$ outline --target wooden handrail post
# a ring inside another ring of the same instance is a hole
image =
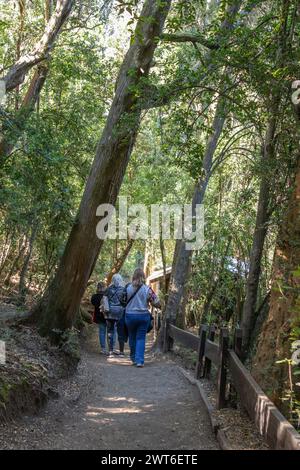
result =
[[[209,358],[205,356],[204,363],[203,375],[205,378],[209,378],[210,377],[211,367],[212,362]],[[215,328],[214,326],[210,326],[208,332],[208,339],[213,342],[215,337]]]
[[[168,334],[169,324],[169,320],[166,318],[164,322],[164,326],[162,327],[164,328],[163,335],[163,353],[166,353],[168,350]]]
[[[226,403],[226,378],[227,374],[226,367],[226,361],[228,350],[229,341],[228,328],[221,328],[220,337],[220,345],[219,343],[220,351],[220,362],[218,370],[217,381],[217,409],[224,407]]]
[[[202,375],[203,357],[204,357],[205,347],[206,337],[208,328],[207,325],[202,325],[200,326],[199,335],[200,339],[199,344],[197,361],[195,373],[195,377],[196,379],[200,379]]]
[[[170,336],[169,333],[169,328],[171,323],[169,318],[165,320],[164,331],[164,337],[163,348],[163,352],[165,353],[172,350],[173,348],[173,340]]]

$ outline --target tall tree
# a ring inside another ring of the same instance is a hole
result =
[[[246,296],[243,308],[242,318],[243,340],[243,349],[246,354],[250,345],[251,334],[255,323],[258,291],[261,268],[261,263],[266,235],[268,228],[268,223],[271,214],[270,209],[271,190],[274,183],[274,165],[276,138],[276,134],[280,112],[280,108],[285,82],[274,79],[271,82],[271,93],[268,106],[268,117],[264,141],[262,145],[262,155],[261,160],[262,174],[257,209],[256,221],[250,258],[250,263],[249,274],[247,279]],[[288,20],[290,5],[290,1],[283,0],[282,5],[280,19],[280,28],[278,33],[275,66],[277,68],[283,69],[287,59],[287,44],[289,33],[288,24]]]
[[[96,227],[98,220],[96,216],[96,210],[99,205],[105,203],[115,203],[138,131],[141,109],[139,105],[139,85],[145,84],[145,80],[149,73],[155,50],[157,46],[157,39],[161,32],[170,7],[171,1],[146,0],[137,23],[132,42],[121,66],[115,89],[115,94],[103,132],[97,148],[96,154],[83,195],[79,210],[56,274],[40,304],[35,310],[40,326],[40,331],[44,334],[52,335],[53,330],[64,330],[71,327],[90,276],[103,243],[96,235]]]
[[[269,312],[262,329],[253,363],[253,374],[262,387],[269,392],[272,399],[279,405],[284,388],[287,384],[288,376],[288,370],[285,363],[277,364],[275,362],[291,358],[291,347],[290,336],[292,327],[300,327],[300,241],[300,159],[299,159],[294,188],[284,219],[282,223],[277,241],[274,260],[273,275]]]
[[[18,123],[9,131],[8,136],[4,131],[0,139],[0,167],[5,163],[6,159],[11,153],[14,147],[24,130],[28,118],[34,109],[36,104],[39,100],[40,94],[46,80],[49,70],[49,54],[47,59],[38,64],[22,101],[20,107],[18,103],[14,120]],[[45,0],[45,12],[44,16],[45,20],[45,28],[49,23],[51,18],[52,0]],[[24,2],[20,0],[20,12],[22,20],[22,23],[25,23],[23,18]],[[19,45],[21,33],[20,32],[18,40],[17,55],[19,61],[20,58],[20,45]],[[16,96],[19,104],[19,92]],[[24,27],[22,24],[22,31]]]
[[[192,251],[186,249],[184,240],[178,240],[174,255],[174,259],[168,295],[168,299],[165,311],[165,316],[174,322],[181,306],[181,300],[184,293],[184,288],[189,276]],[[202,166],[202,170],[203,176],[200,177],[195,187],[192,204],[194,211],[197,204],[201,204],[204,198],[206,189],[209,181],[214,156],[224,125],[226,118],[226,106],[224,97],[220,94],[215,111],[210,133],[205,150]],[[217,42],[233,28],[234,22],[241,5],[241,1],[230,2],[225,14],[225,18],[220,27],[220,30],[217,35]],[[211,52],[207,53],[206,61],[209,62]]]
[[[295,178],[292,192],[281,224],[276,243],[273,266],[272,285],[270,299],[270,307],[260,335],[255,356],[253,361],[252,372],[255,377],[264,388],[269,391],[271,397],[277,404],[281,403],[282,394],[288,379],[288,370],[283,360],[290,358],[291,352],[290,334],[293,327],[300,327],[300,316],[299,312],[300,306],[300,156],[298,156],[298,164],[295,171]],[[299,96],[300,82],[296,80],[293,84],[296,90],[293,94],[293,103],[297,120],[300,124],[300,101]],[[280,360],[280,364],[275,363]]]
[[[10,67],[8,71],[1,79],[4,80],[6,92],[12,91],[14,89],[23,82],[27,73],[36,65],[45,59],[46,59],[55,42],[62,27],[69,16],[75,0],[57,0],[56,8],[45,28],[43,35],[36,43],[33,47],[31,51],[23,55]]]

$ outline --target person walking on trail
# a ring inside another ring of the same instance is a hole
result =
[[[146,278],[142,269],[138,268],[134,272],[132,279],[132,283],[126,286],[126,299],[125,322],[128,329],[130,350],[130,356],[132,363],[138,367],[144,367],[144,360],[146,336],[151,320],[150,312],[148,308],[150,304],[160,309],[160,303],[158,298],[152,288],[146,285]]]
[[[107,289],[105,293],[108,299],[109,307],[109,311],[106,317],[108,332],[109,353],[109,357],[112,357],[114,353],[117,354],[114,350],[114,338],[116,327],[118,332],[118,338],[120,351],[119,355],[124,356],[124,344],[126,339],[125,334],[123,317],[124,317],[126,301],[126,295],[123,280],[121,274],[114,274],[112,278],[112,283]]]
[[[106,355],[108,354],[106,346],[107,328],[106,318],[105,318],[103,313],[100,307],[102,298],[105,293],[106,289],[106,284],[103,282],[99,282],[97,285],[97,290],[96,294],[93,294],[91,298],[91,302],[94,307],[94,311],[93,320],[94,323],[98,324],[99,330],[99,340],[101,351],[101,353]]]

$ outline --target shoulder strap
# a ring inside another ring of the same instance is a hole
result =
[[[130,301],[134,298],[142,286],[144,284],[141,284],[132,295],[128,300],[127,298],[126,306],[128,305]]]

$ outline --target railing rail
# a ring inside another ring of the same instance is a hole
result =
[[[185,347],[197,352],[197,363],[195,373],[197,379],[202,377],[210,378],[212,363],[217,369],[217,409],[226,406],[227,400],[226,393],[228,384],[235,389],[242,406],[256,425],[259,431],[271,448],[285,450],[300,450],[300,435],[286,418],[280,412],[259,386],[240,360],[242,341],[242,333],[240,329],[235,330],[231,349],[229,343],[229,333],[227,328],[221,328],[218,343],[214,341],[215,337],[215,329],[206,325],[201,325],[198,336],[178,328],[167,321],[164,326],[165,330],[164,339],[164,351],[172,350],[174,342],[178,342]]]

